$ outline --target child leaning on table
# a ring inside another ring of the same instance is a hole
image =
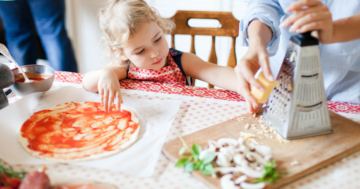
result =
[[[119,80],[127,78],[132,79],[154,81],[182,85],[191,85],[191,81],[190,77],[202,80],[225,89],[237,91],[237,79],[233,68],[220,66],[204,61],[194,54],[183,52],[170,48],[170,50],[164,34],[169,34],[174,26],[174,24],[171,20],[161,17],[157,11],[151,7],[143,0],[110,0],[107,6],[100,11],[100,27],[102,31],[107,53],[110,55],[111,63],[99,69],[91,71],[84,76],[82,84],[85,90],[99,93],[101,102],[104,106],[106,111],[116,102],[117,108],[119,110],[122,102]]]

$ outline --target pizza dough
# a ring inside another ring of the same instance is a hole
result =
[[[114,104],[111,112],[105,112],[100,104],[96,102],[83,102],[81,103],[73,102],[57,105],[56,107],[40,111],[33,114],[22,126],[19,136],[19,140],[23,148],[31,155],[42,159],[60,162],[72,162],[98,159],[113,155],[122,151],[132,145],[138,138],[140,128],[137,116],[131,111],[122,106],[121,111],[117,111]]]

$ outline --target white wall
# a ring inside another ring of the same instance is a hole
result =
[[[107,63],[107,61],[101,59],[101,50],[99,45],[100,35],[97,16],[100,8],[106,4],[106,0],[66,0],[67,16],[67,22],[68,32],[73,44],[80,72],[85,73],[101,67]],[[148,3],[159,10],[160,14],[164,17],[170,17],[174,15],[177,10],[188,10],[211,11],[231,11],[236,19],[241,20],[245,14],[246,4],[243,0],[159,0],[148,0]],[[216,48],[219,65],[226,65],[231,45],[231,39],[226,37],[216,37]],[[195,36],[195,49],[198,56],[205,60],[207,60],[210,53],[211,43],[211,36]],[[175,39],[175,45],[177,49],[184,51],[190,51],[190,36],[177,36]],[[236,48],[237,58],[242,57],[246,49],[239,46],[241,42],[237,41],[237,50]],[[208,84],[196,81],[196,86],[206,86]],[[194,22],[197,24],[203,25],[207,23]],[[170,45],[170,36],[166,37]]]

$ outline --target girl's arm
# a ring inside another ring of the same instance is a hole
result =
[[[106,111],[111,111],[111,108],[117,98],[116,106],[119,111],[121,106],[122,101],[120,87],[119,80],[125,79],[127,75],[126,67],[122,68],[118,68],[110,64],[105,66],[102,68],[91,71],[86,74],[85,75],[82,82],[82,85],[85,90],[92,92],[98,92],[100,96],[100,101],[104,107]]]
[[[216,86],[229,90],[237,92],[237,79],[234,70],[234,68],[221,66],[211,63],[204,61],[200,58],[194,54],[190,53],[186,53],[184,52],[181,59],[183,69],[186,75],[198,79],[202,80]]]

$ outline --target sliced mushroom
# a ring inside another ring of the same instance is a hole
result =
[[[235,185],[235,183],[230,179],[234,176],[232,174],[229,174],[222,176],[220,180],[220,182],[222,189],[239,189],[239,187]]]
[[[215,154],[215,149],[216,151],[215,146],[210,146],[210,144],[208,148],[201,151],[199,157],[200,160],[202,160],[205,155],[208,154]]]
[[[235,149],[235,153],[239,153],[238,152],[242,153],[246,153],[250,150],[244,145],[240,145],[239,147]]]
[[[244,146],[246,146],[247,147],[249,151],[255,151],[254,144],[246,142],[244,142]]]
[[[240,137],[239,136],[238,143],[241,145],[243,145],[244,141],[244,138]]]
[[[222,174],[226,174],[235,172],[239,172],[238,169],[239,168],[233,167],[215,167],[214,170],[214,172],[220,172]]]
[[[234,181],[235,184],[239,184],[243,182],[248,178],[246,177],[248,176],[244,175],[239,177]]]
[[[233,157],[235,164],[240,165],[241,165],[241,162],[244,161],[244,155],[242,154],[236,153]]]
[[[228,159],[230,162],[233,158],[234,153],[235,155],[235,151],[233,146],[229,146],[225,148],[220,148],[220,153],[224,154]]]
[[[266,165],[268,163],[266,159],[265,161],[265,158],[258,154],[259,153],[252,152],[247,153],[252,156],[251,157],[255,159],[255,161],[261,163],[262,165]]]
[[[200,155],[201,160],[206,154],[211,153],[215,155],[215,163],[221,167],[215,167],[212,177],[221,177],[221,186],[224,188],[239,188],[241,185],[241,188],[263,188],[265,185],[265,183],[259,183],[255,184],[249,183],[245,183],[248,177],[255,178],[261,178],[265,172],[264,165],[268,165],[268,160],[272,159],[271,151],[270,147],[257,144],[253,141],[252,143],[241,137],[237,140],[230,138],[222,138],[217,141],[209,141],[208,148],[202,151]],[[238,174],[243,175],[239,177],[233,175]]]
[[[254,184],[246,183],[247,182],[243,182],[240,184],[241,188],[246,189],[261,189],[265,187],[265,183],[263,182],[258,183]]]
[[[227,145],[235,147],[239,144],[237,140],[232,138],[221,138],[218,140],[218,144],[220,144],[222,146]]]
[[[257,171],[262,171],[264,168],[265,167],[261,164],[258,164],[255,169]]]
[[[248,162],[253,163],[257,160],[253,157],[253,155],[249,153],[248,153],[245,155],[245,158]]]
[[[219,144],[218,143],[218,142],[211,140],[208,141],[209,147],[212,146],[216,148],[218,148],[223,147]]]
[[[271,157],[271,148],[267,146],[261,145],[254,145],[253,148],[254,146],[255,150],[264,156],[268,156],[269,154]]]
[[[228,159],[225,154],[221,153],[220,152],[217,156],[217,158],[216,162],[219,166],[224,167],[229,167],[231,166],[231,162],[229,161],[232,161]]]
[[[257,171],[253,169],[246,164],[247,165],[240,166],[242,167],[237,167],[237,170],[241,172],[250,177],[257,178],[258,178],[262,177],[265,172],[264,170],[261,171]]]

